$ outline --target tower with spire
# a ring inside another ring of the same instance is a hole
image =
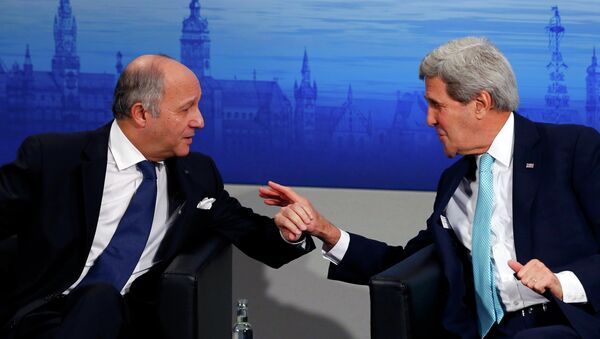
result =
[[[593,51],[591,64],[587,67],[586,84],[586,121],[588,125],[596,128],[600,128],[600,109],[599,105],[600,97],[600,71],[598,66],[595,46]]]
[[[206,18],[201,17],[200,10],[200,4],[198,0],[192,0],[189,5],[190,15],[183,22],[182,32],[180,40],[181,56],[181,62],[189,68],[201,79],[210,75],[210,42],[208,26]]]
[[[33,81],[33,66],[30,53],[29,44],[27,44],[26,47],[25,57],[23,67],[23,72],[25,82],[29,82]]]
[[[54,29],[55,51],[52,61],[52,71],[55,81],[63,89],[63,100],[65,108],[65,116],[77,116],[80,107],[79,98],[79,83],[80,63],[76,48],[77,36],[77,26],[75,18],[72,13],[71,6],[69,0],[60,0],[58,10],[54,20]]]
[[[372,141],[372,122],[371,111],[366,116],[359,111],[354,103],[353,96],[352,86],[349,84],[346,101],[342,106],[342,113],[334,123],[334,127],[332,137],[333,142],[338,148],[342,150],[346,149],[351,150],[364,149],[370,146]]]
[[[317,127],[316,124],[316,110],[317,88],[316,82],[311,83],[309,63],[306,49],[305,48],[301,71],[302,79],[299,86],[296,81],[294,85],[295,108],[294,115],[295,137],[295,143],[306,146],[315,144]]]
[[[549,40],[549,49],[551,53],[551,60],[546,67],[549,72],[549,77],[550,81],[545,98],[546,104],[546,109],[543,116],[544,120],[548,122],[558,122],[561,120],[567,120],[570,118],[564,115],[569,106],[569,97],[565,81],[565,70],[569,67],[564,63],[560,48],[560,42],[564,34],[565,28],[562,26],[559,11],[557,5],[551,8],[553,14],[546,28]]]
[[[52,70],[56,78],[64,78],[71,74],[78,75],[80,68],[80,64],[76,49],[77,31],[77,24],[70,5],[69,0],[60,0],[58,11],[54,19],[54,32],[55,52],[52,61]]]
[[[119,50],[116,54],[116,62],[115,66],[117,77],[118,75],[119,77],[123,70],[122,55],[122,54]]]

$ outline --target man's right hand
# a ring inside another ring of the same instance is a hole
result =
[[[259,188],[259,196],[264,199],[265,204],[282,207],[275,217],[275,223],[287,240],[294,241],[298,240],[304,232],[317,237],[325,243],[325,248],[332,248],[337,242],[341,236],[341,232],[337,227],[332,224],[317,211],[309,200],[298,194],[291,188],[269,181],[268,186]]]

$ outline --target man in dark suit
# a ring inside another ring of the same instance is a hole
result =
[[[325,255],[331,262],[328,278],[366,285],[371,277],[431,243],[435,245],[447,282],[447,299],[442,322],[450,337],[473,338],[600,338],[600,135],[594,130],[584,126],[535,123],[515,113],[518,103],[516,82],[511,66],[499,50],[485,39],[469,37],[448,42],[426,56],[420,64],[420,78],[425,80],[425,96],[428,103],[427,124],[435,129],[448,157],[464,156],[443,172],[438,187],[432,215],[427,221],[427,227],[403,247],[396,247],[342,231],[328,221],[305,199],[286,187],[273,183],[260,191],[267,204],[284,206],[274,220],[289,239],[294,241],[303,231],[323,239]]]
[[[201,91],[198,79],[187,67],[165,56],[145,55],[133,60],[121,75],[115,90],[113,109],[115,120],[98,130],[67,134],[48,134],[29,137],[22,143],[15,161],[0,168],[0,240],[18,234],[17,274],[15,284],[0,292],[0,319],[10,327],[4,334],[20,338],[98,338],[137,337],[140,332],[155,336],[154,319],[141,317],[137,312],[152,315],[151,303],[135,304],[141,298],[152,298],[155,284],[164,268],[177,253],[210,234],[218,234],[228,239],[246,254],[273,267],[278,267],[315,248],[312,240],[306,237],[300,245],[284,241],[272,219],[258,215],[243,207],[224,190],[222,179],[213,161],[205,155],[189,152],[196,131],[205,125],[198,107]]]

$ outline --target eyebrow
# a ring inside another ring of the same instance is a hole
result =
[[[192,105],[193,105],[196,100],[195,98],[191,98],[191,99],[186,100],[183,104],[179,106],[179,109],[183,109]]]
[[[430,98],[426,96],[424,96],[424,98],[428,103],[433,104],[438,104],[439,106],[439,102],[436,100],[432,98]]]

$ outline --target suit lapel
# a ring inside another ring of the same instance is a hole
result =
[[[465,156],[449,169],[450,173],[445,173],[445,177],[449,178],[439,188],[434,207],[434,211],[427,224],[433,236],[438,249],[443,255],[440,256],[446,274],[451,284],[456,283],[462,280],[462,273],[461,264],[458,255],[454,255],[456,252],[456,245],[457,241],[452,231],[444,228],[441,221],[441,215],[443,215],[450,199],[453,195],[462,179],[466,176],[471,167],[473,158],[472,156]],[[464,295],[464,288],[457,286],[461,291],[454,291],[461,295]]]
[[[188,163],[187,158],[174,157],[164,161],[167,167],[169,200],[169,215],[175,218],[160,248],[157,256],[163,259],[169,259],[178,251],[185,240],[191,233],[188,229],[196,226],[202,221],[193,218],[193,214],[197,211],[196,205],[200,201],[199,197],[203,196],[207,192],[205,187],[199,184],[196,176],[202,173],[194,173],[193,169]],[[181,207],[179,211],[176,210]]]
[[[106,171],[107,162],[108,142],[111,125],[110,123],[93,132],[88,143],[85,147],[82,156],[82,190],[86,232],[86,245],[88,249],[91,246],[98,221],[101,204]]]
[[[445,210],[451,197],[452,197],[462,179],[469,174],[472,169],[472,165],[474,164],[474,160],[473,156],[463,156],[456,164],[449,169],[450,172],[446,175],[449,177],[449,183],[444,185],[439,188],[438,194],[434,208],[434,214],[437,217],[442,214]]]
[[[180,166],[177,165],[176,158],[170,158],[165,161],[165,163],[167,170],[168,191],[169,205],[169,215],[172,215],[178,207],[182,205],[185,200],[183,189],[185,186],[184,182],[188,181],[181,177],[183,176],[178,169]]]
[[[475,162],[473,156],[464,156],[443,175],[434,206],[434,212],[428,223],[429,229],[433,236],[442,266],[448,285],[447,305],[444,311],[444,326],[454,333],[468,336],[475,333],[473,314],[467,300],[467,287],[471,285],[465,282],[465,270],[471,271],[469,267],[464,267],[460,251],[462,246],[455,236],[454,231],[443,228],[440,218],[444,213],[449,202],[461,181],[472,172]]]
[[[513,165],[513,224],[515,248],[517,260],[524,264],[532,258],[532,233],[530,213],[540,181],[540,176],[543,166],[540,147],[542,147],[537,129],[534,123],[514,113],[515,121],[515,127]]]

